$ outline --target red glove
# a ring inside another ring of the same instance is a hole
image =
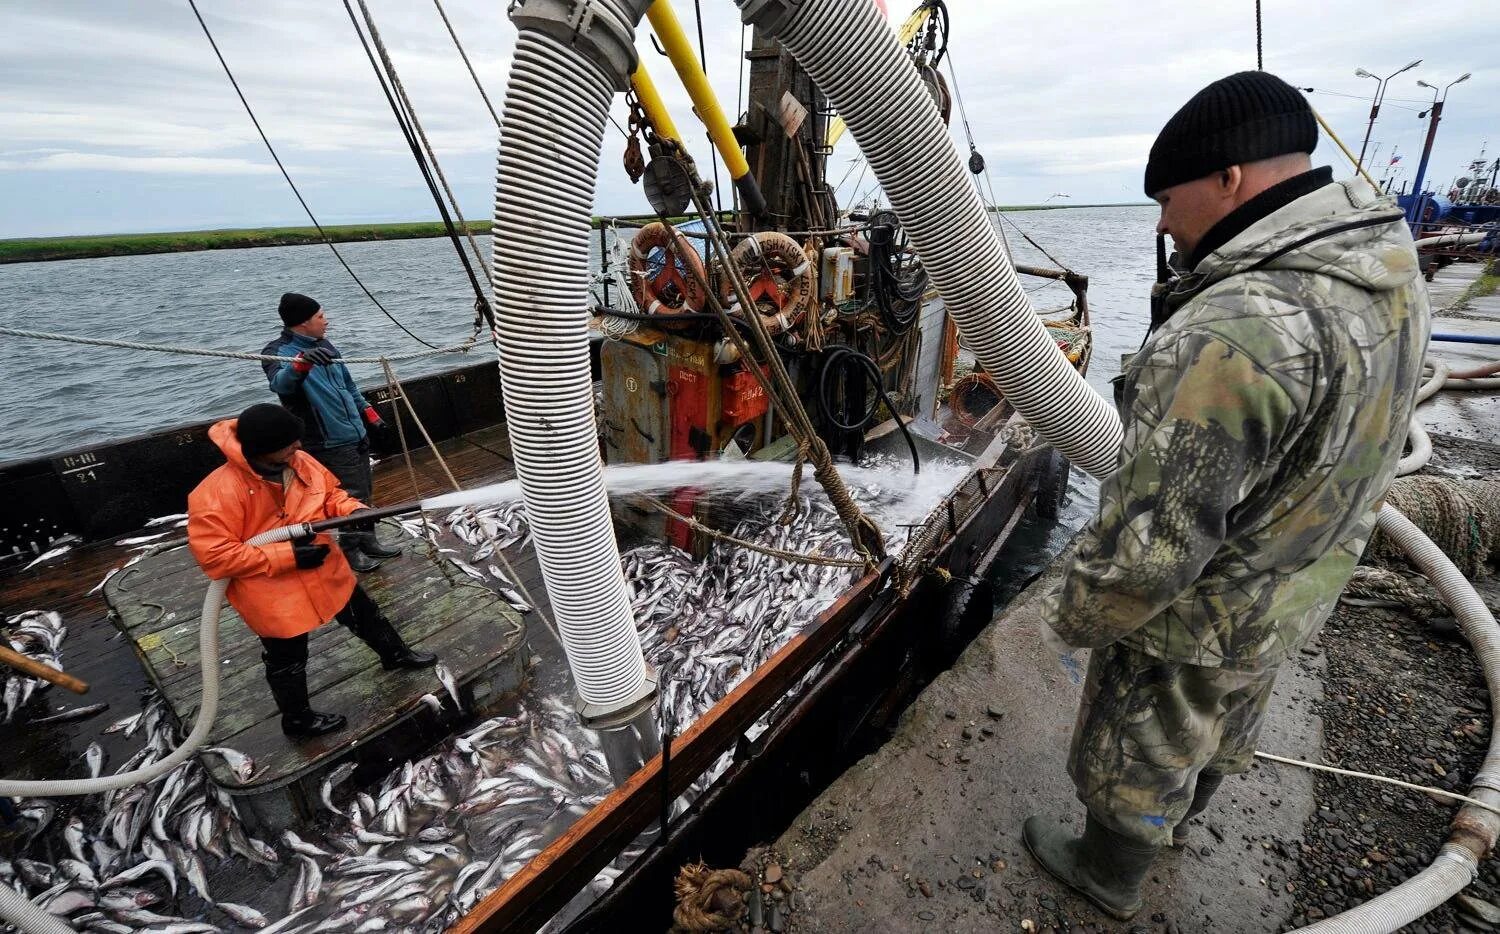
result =
[[[373,428],[383,428],[384,424],[383,420],[373,406],[366,406],[363,412],[363,416],[367,424]]]

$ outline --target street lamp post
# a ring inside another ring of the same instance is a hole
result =
[[[1374,79],[1378,82],[1377,91],[1373,99],[1366,132],[1357,163],[1357,169],[1362,169],[1364,157],[1368,146],[1374,123],[1377,118],[1387,83],[1390,79],[1415,67],[1421,63],[1421,59],[1413,61],[1399,70],[1384,78],[1375,75],[1362,68],[1356,68],[1355,76]]]
[[[1424,179],[1448,90],[1471,77],[1471,73],[1465,73],[1444,87],[1439,97],[1436,87],[1425,82],[1418,82],[1424,87],[1434,90],[1434,103],[1430,110],[1429,127],[1422,154],[1412,184],[1412,200],[1407,218],[1414,231],[1420,233],[1426,197],[1423,187]]]

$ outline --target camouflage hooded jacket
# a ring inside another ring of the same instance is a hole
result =
[[[1362,182],[1328,183],[1260,219],[1203,260],[1167,296],[1172,315],[1123,368],[1119,403],[1125,431],[1118,469],[1101,484],[1099,514],[1083,533],[1055,601],[1054,629],[1071,645],[1094,648],[1118,641],[1163,660],[1209,667],[1252,669],[1275,665],[1310,639],[1332,610],[1373,529],[1374,520],[1402,450],[1430,329],[1428,300],[1402,213]]]

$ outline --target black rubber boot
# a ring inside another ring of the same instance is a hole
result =
[[[393,558],[403,554],[403,550],[400,546],[388,545],[381,543],[375,531],[360,532],[358,549],[371,558],[380,559]]]
[[[406,644],[394,626],[382,615],[376,615],[373,619],[365,620],[353,628],[356,635],[368,644],[380,657],[382,665],[386,670],[423,668],[436,664],[437,656],[432,653],[415,650]]]
[[[372,571],[381,566],[382,562],[368,555],[359,545],[357,540],[349,543],[346,548],[344,543],[348,541],[347,536],[340,544],[351,567],[355,572],[364,573]]]
[[[1023,839],[1029,851],[1051,875],[1077,892],[1110,916],[1122,921],[1131,919],[1142,907],[1141,885],[1160,847],[1146,845],[1111,831],[1089,815],[1083,837],[1073,837],[1069,831],[1049,817],[1033,816],[1024,821]]]
[[[1206,810],[1211,798],[1224,780],[1224,774],[1205,771],[1199,774],[1195,788],[1192,804],[1181,821],[1174,827],[1172,842],[1174,847],[1184,846],[1191,835],[1188,822]]]
[[[287,665],[274,670],[267,666],[266,679],[276,704],[282,716],[282,728],[284,733],[295,738],[308,738],[327,734],[345,728],[347,721],[343,715],[318,713],[311,709],[306,678],[306,664]]]

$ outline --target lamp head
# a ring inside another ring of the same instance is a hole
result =
[[[1407,71],[1421,64],[1422,60],[1418,59],[1411,62],[1395,74],[1398,74]]]
[[[1463,82],[1467,80],[1471,77],[1471,73],[1466,73],[1451,83],[1449,87]]]
[[[1354,73],[1358,77],[1375,78],[1373,79],[1379,80],[1379,78],[1366,70],[1362,68],[1357,68]]]
[[[1424,80],[1418,79],[1416,82],[1417,85],[1426,88],[1434,90],[1439,90],[1435,85],[1430,84]]]

